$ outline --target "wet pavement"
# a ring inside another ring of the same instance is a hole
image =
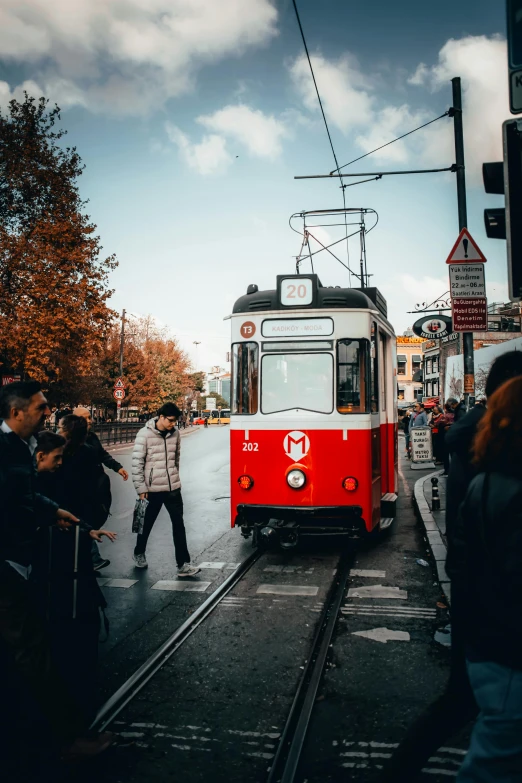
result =
[[[328,542],[315,538],[288,552],[268,551],[141,693],[125,708],[111,728],[118,732],[118,745],[90,770],[100,783],[183,780],[187,783],[265,781],[310,649],[311,641],[345,541]],[[383,538],[352,550],[352,575],[343,602],[325,674],[314,710],[298,781],[377,781],[382,767],[414,718],[441,693],[448,673],[449,652],[434,641],[434,635],[448,620],[425,530],[413,511],[413,484],[424,474],[410,470],[408,461],[401,459],[399,516]],[[123,533],[108,576],[138,580],[129,588],[103,587],[110,602],[114,636],[104,655],[101,670],[102,689],[107,694],[152,653],[231,571],[232,566],[251,552],[251,545],[229,526],[228,505],[217,498],[228,493],[228,429],[202,431],[183,439],[182,464],[187,527],[192,555],[206,566],[192,582],[197,591],[158,590],[157,581],[173,581],[172,543],[168,518],[164,513],[149,549],[149,571],[136,573],[129,561],[133,545],[133,534]],[[418,779],[440,783],[455,775],[467,745],[465,735],[453,738],[432,760]],[[116,486],[115,509],[130,508],[134,496],[122,483]],[[121,517],[122,531],[130,529],[130,517]],[[429,568],[418,565],[420,558],[429,561]]]

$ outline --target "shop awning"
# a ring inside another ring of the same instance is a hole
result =
[[[400,362],[404,362],[404,364],[407,360],[407,359],[406,355],[397,354],[397,361]]]

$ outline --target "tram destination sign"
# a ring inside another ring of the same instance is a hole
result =
[[[415,322],[412,328],[414,333],[420,337],[432,340],[441,339],[448,336],[452,331],[452,323],[451,318],[440,314],[430,316],[426,316]]]
[[[486,294],[484,264],[480,263],[453,263],[449,266],[450,280],[450,290],[452,298],[484,298]]]
[[[273,319],[267,319],[263,321],[261,330],[263,337],[300,337],[331,336],[333,333],[333,322],[332,318],[319,318],[295,318]]]

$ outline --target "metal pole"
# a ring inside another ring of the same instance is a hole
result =
[[[462,111],[461,77],[452,78],[454,131],[455,143],[456,179],[458,207],[459,231],[467,227],[467,211],[465,177],[464,146]],[[469,397],[474,394],[474,365],[473,332],[467,332],[462,335],[464,366],[464,402],[467,410],[469,408]]]
[[[126,310],[123,308],[121,322],[120,345],[120,377],[123,377],[123,369],[124,351],[125,329],[125,320]],[[120,421],[121,417],[121,408],[117,406],[117,421]]]

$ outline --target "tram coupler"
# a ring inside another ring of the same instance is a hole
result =
[[[241,525],[241,536],[246,539],[249,538],[252,534],[252,528],[249,526],[245,524]]]
[[[439,495],[438,478],[436,477],[431,478],[432,490],[432,510],[440,510],[440,499]]]

